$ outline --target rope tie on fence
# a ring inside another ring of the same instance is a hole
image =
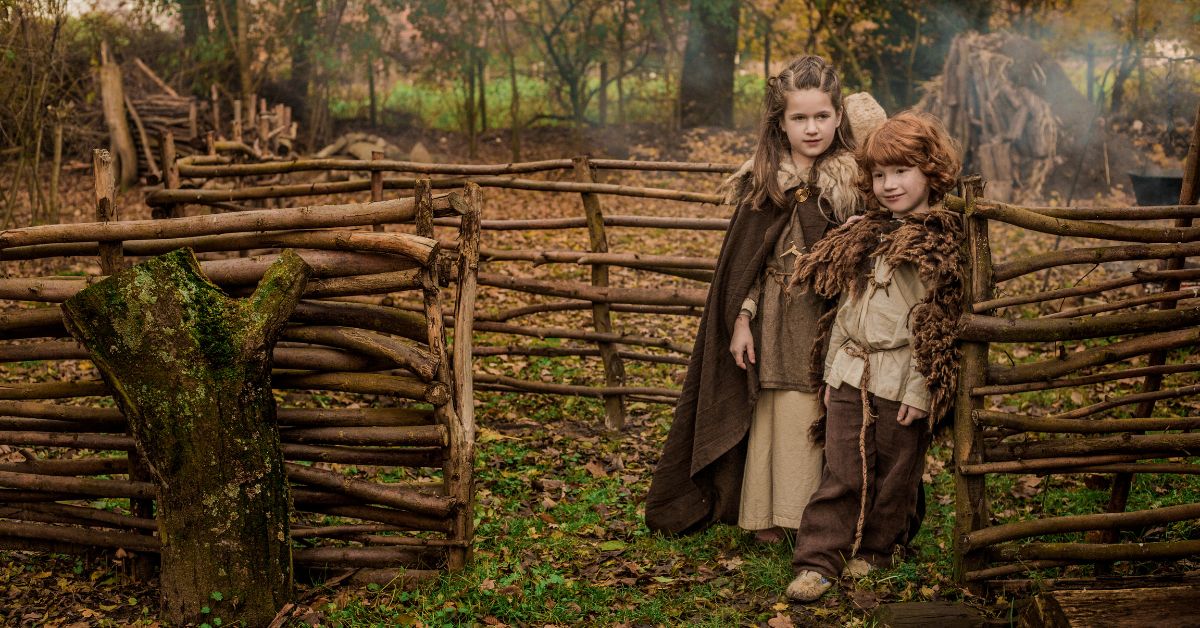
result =
[[[859,387],[862,406],[862,422],[859,435],[859,449],[862,477],[862,483],[860,491],[860,512],[856,523],[854,540],[850,552],[851,557],[856,555],[862,541],[868,496],[868,468],[866,452],[866,439],[868,427],[874,422],[877,417],[871,407],[868,390],[870,383],[870,366],[868,356],[879,351],[865,348],[850,339],[843,347],[848,356],[863,360],[863,372]]]

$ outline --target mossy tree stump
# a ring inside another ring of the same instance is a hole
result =
[[[164,617],[176,624],[203,621],[201,611],[206,604],[227,623],[240,620],[251,626],[266,626],[291,596],[292,580],[289,535],[289,493],[283,465],[270,380],[272,348],[305,287],[311,270],[297,254],[285,250],[248,299],[231,299],[203,276],[191,250],[181,249],[140,263],[78,293],[63,305],[65,326],[88,350],[130,424],[133,437],[157,484],[157,515],[161,544],[161,598]]]

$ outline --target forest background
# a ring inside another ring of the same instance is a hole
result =
[[[465,152],[458,160],[476,158],[483,133],[506,144],[512,160],[520,160],[530,128],[566,128],[580,152],[604,152],[596,132],[651,128],[670,132],[701,126],[748,128],[754,124],[765,78],[799,53],[821,53],[840,67],[847,89],[870,91],[890,113],[914,105],[922,95],[922,84],[939,73],[952,38],[963,31],[1008,31],[1033,38],[1063,64],[1076,88],[1105,115],[1188,126],[1191,116],[1186,95],[1200,91],[1195,51],[1200,43],[1200,8],[1187,0],[910,0],[906,2],[825,0],[92,0],[0,0],[0,158],[38,161],[52,152],[52,128],[61,124],[65,155],[83,155],[103,140],[94,75],[101,41],[108,41],[117,59],[142,58],[171,83],[204,98],[214,84],[230,98],[252,93],[292,106],[300,123],[302,145],[315,150],[350,123],[386,130],[431,129],[462,134]]]

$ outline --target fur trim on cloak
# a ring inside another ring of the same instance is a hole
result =
[[[930,427],[944,416],[953,403],[960,351],[956,338],[957,323],[962,312],[963,264],[960,248],[963,232],[960,216],[945,210],[934,210],[896,220],[887,211],[870,211],[863,219],[830,232],[799,260],[789,286],[803,285],[828,299],[847,291],[851,297],[861,294],[866,287],[871,258],[881,258],[892,266],[908,263],[915,266],[929,294],[911,311],[909,322],[917,371],[925,377],[930,389]],[[823,336],[817,345],[827,345],[830,325],[822,325]]]
[[[861,213],[866,204],[857,186],[859,168],[853,154],[848,151],[841,151],[833,155],[820,160],[817,166],[818,171],[815,185],[820,189],[820,205],[824,211],[833,211],[828,217],[836,224],[844,223],[850,216]],[[748,197],[753,185],[752,169],[754,160],[749,159],[721,185],[720,190],[725,196],[725,202],[735,206]],[[789,167],[778,171],[779,176],[794,179],[794,185],[803,182],[808,176],[807,170],[798,173]],[[782,188],[792,187],[781,180]]]

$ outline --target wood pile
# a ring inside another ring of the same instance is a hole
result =
[[[1042,66],[1057,63],[1044,53],[1035,63],[1017,62],[1008,52],[1018,37],[1005,33],[982,34],[969,32],[958,36],[952,44],[942,72],[925,86],[926,94],[916,107],[939,117],[962,147],[964,159],[964,173],[980,174],[987,183],[986,195],[993,200],[1024,202],[1042,198],[1044,185],[1055,166],[1060,130],[1051,103],[1044,93],[1046,73]],[[1028,42],[1026,48],[1036,49],[1036,44]]]

